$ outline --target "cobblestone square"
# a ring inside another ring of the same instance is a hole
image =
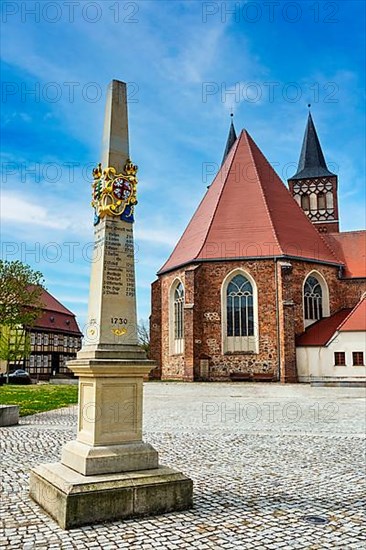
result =
[[[366,543],[364,529],[365,497],[365,390],[361,388],[318,388],[302,385],[287,385],[239,383],[192,384],[176,383],[147,383],[145,387],[144,422],[144,439],[159,451],[161,463],[177,469],[194,480],[194,508],[190,511],[86,527],[64,532],[28,496],[29,467],[44,462],[59,461],[62,446],[74,437],[76,426],[76,408],[72,407],[22,418],[19,426],[0,429],[2,481],[0,548],[45,549],[69,548],[138,549],[322,549],[332,548],[353,549],[364,548]]]

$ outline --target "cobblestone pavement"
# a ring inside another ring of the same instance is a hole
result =
[[[63,531],[28,498],[28,471],[30,466],[43,462],[59,460],[62,445],[74,437],[76,420],[74,407],[23,418],[19,426],[0,430],[2,481],[0,548],[47,549],[89,548],[145,550],[150,549],[317,549],[340,548],[345,550],[365,548],[366,544],[363,522],[365,487],[365,390],[361,388],[312,388],[304,385],[236,384],[219,384],[147,383],[145,387],[144,438],[159,450],[161,462],[182,471],[194,480],[194,507],[191,511],[135,520],[122,521]],[[325,524],[313,524],[309,516],[324,518]]]

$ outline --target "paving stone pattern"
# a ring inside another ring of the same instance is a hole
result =
[[[0,549],[84,549],[89,548],[145,550],[152,549],[326,549],[330,548],[361,549],[366,548],[365,525],[365,390],[361,388],[314,388],[303,385],[286,385],[237,383],[195,384],[153,382],[145,385],[144,438],[159,450],[161,463],[175,468],[190,476],[194,482],[194,508],[190,511],[134,520],[120,521],[64,531],[28,497],[28,468],[42,462],[58,461],[62,445],[75,436],[76,407],[21,418],[19,426],[0,429],[1,477]],[[319,516],[328,522],[320,526],[307,521],[307,516]]]

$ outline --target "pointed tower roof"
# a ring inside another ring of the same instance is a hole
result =
[[[221,166],[223,165],[232,147],[236,141],[237,137],[235,129],[233,122],[233,114],[231,114],[231,122],[227,141],[222,161]]]
[[[318,137],[310,111],[308,117],[297,171],[290,179],[295,179],[312,178],[328,176],[334,176],[334,174],[328,170]]]
[[[192,218],[170,257],[161,269],[160,274],[190,263],[217,260],[256,258],[293,257],[308,259],[339,265],[340,262],[296,202],[248,133],[243,130],[231,150]]]

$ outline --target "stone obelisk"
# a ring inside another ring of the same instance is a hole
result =
[[[130,161],[129,150],[126,84],[114,79],[108,89],[102,147],[102,163],[93,171],[94,251],[91,273],[87,329],[83,346],[76,359],[68,363],[69,368],[79,377],[79,390],[77,438],[64,446],[60,462],[40,465],[30,471],[30,494],[64,529],[102,521],[187,509],[192,505],[192,481],[180,473],[159,465],[158,454],[153,447],[142,440],[142,404],[143,378],[154,366],[138,345],[136,313],[133,224],[137,197],[137,167]]]

